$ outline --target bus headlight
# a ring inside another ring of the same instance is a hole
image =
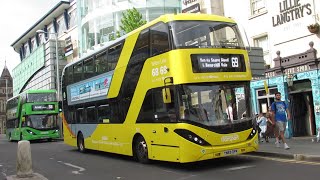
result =
[[[251,139],[257,134],[257,130],[254,128],[253,128],[248,137],[247,140]]]
[[[173,131],[185,139],[187,139],[187,140],[202,146],[209,146],[211,145],[199,136],[192,132],[188,130],[182,129],[176,129]]]
[[[37,134],[27,129],[26,131],[30,134],[32,135],[36,135]]]

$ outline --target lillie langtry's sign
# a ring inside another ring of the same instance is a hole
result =
[[[198,0],[183,0],[182,3],[186,6],[189,4],[196,2]]]
[[[300,0],[284,0],[280,2],[279,3],[279,8],[280,14],[277,15],[272,17],[273,28],[274,27],[275,27],[304,17],[312,14],[312,10],[311,5],[310,3],[301,4]]]

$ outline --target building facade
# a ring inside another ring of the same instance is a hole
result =
[[[7,70],[7,66],[5,65],[0,77],[0,134],[5,134],[6,124],[6,103],[8,99],[12,97],[12,78],[8,69]]]
[[[312,0],[246,0],[234,5],[235,2],[231,0],[224,0],[225,11],[225,15],[232,17],[246,27],[246,32],[249,44],[263,48],[264,58],[266,66],[265,77],[259,80],[255,80],[251,82],[252,100],[254,108],[254,113],[266,113],[274,100],[274,93],[278,91],[282,93],[282,100],[287,102],[293,118],[288,123],[286,137],[299,136],[314,136],[320,129],[320,85],[318,68],[320,44],[319,18],[320,10],[320,2]],[[312,26],[317,28],[309,28]]]
[[[122,35],[123,33],[120,29],[122,13],[129,9],[135,8],[141,13],[143,17],[147,22],[152,20],[158,17],[163,14],[172,13],[179,13],[181,10],[181,0],[114,0],[97,0],[93,1],[83,0],[77,0],[77,5],[79,21],[78,28],[79,33],[79,37],[80,55],[88,53],[97,49],[106,42],[110,41],[115,35],[118,30]]]
[[[13,95],[16,95],[28,89],[57,89],[57,81],[61,74],[63,67],[69,62],[75,61],[78,57],[78,42],[76,1],[61,1],[57,4],[32,26],[14,42],[11,45],[20,56],[21,63],[14,68],[12,73],[13,79]],[[59,73],[57,75],[57,67]]]

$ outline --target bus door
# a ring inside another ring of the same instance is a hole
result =
[[[154,108],[153,119],[153,124],[151,129],[152,131],[152,155],[155,159],[173,161],[178,161],[179,157],[179,142],[177,139],[176,133],[174,131],[175,125],[177,121],[177,113],[175,107],[175,103],[173,97],[173,90],[169,88],[165,88],[156,90],[158,89],[153,90],[153,104]]]

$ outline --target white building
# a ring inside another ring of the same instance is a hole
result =
[[[306,51],[309,48],[308,43],[312,41],[314,42],[314,48],[320,50],[319,34],[310,33],[307,27],[311,24],[320,23],[320,1],[312,0],[243,0],[239,1],[229,0],[224,0],[224,8],[225,16],[233,18],[245,28],[249,41],[251,46],[256,46],[264,48],[264,54],[266,63],[274,67],[273,59],[277,57],[276,51],[280,51],[282,57],[288,56]]]

